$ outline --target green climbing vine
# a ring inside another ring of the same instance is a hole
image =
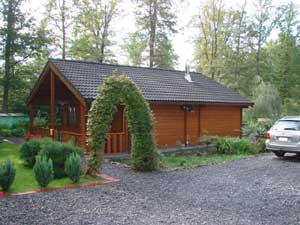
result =
[[[111,129],[111,123],[120,103],[124,104],[128,120],[128,125],[131,136],[132,143],[131,148],[131,156],[133,164],[133,169],[141,171],[150,171],[156,169],[157,163],[157,154],[155,150],[155,141],[153,132],[154,126],[153,117],[149,105],[143,96],[141,92],[134,82],[122,75],[123,76],[112,76],[106,79],[103,84],[98,90],[98,94],[90,110],[88,118],[88,132],[90,136],[89,140],[89,144],[91,151],[91,155],[89,163],[90,169],[97,170],[101,167],[102,159],[102,155],[100,149],[104,149],[107,134]]]

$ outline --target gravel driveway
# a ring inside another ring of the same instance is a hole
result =
[[[122,179],[120,183],[94,187],[28,195],[0,199],[0,224],[140,224],[258,224],[300,224],[300,159],[293,157],[278,159],[271,154],[267,154],[256,158],[246,159],[223,164],[207,166],[194,169],[169,172],[137,173],[117,165],[105,165],[104,173]]]

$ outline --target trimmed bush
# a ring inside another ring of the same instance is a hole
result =
[[[26,142],[21,146],[20,151],[20,157],[23,161],[24,160],[26,166],[32,169],[35,163],[36,157],[39,153],[41,149],[41,141],[38,139],[33,139],[31,140]]]
[[[3,191],[8,191],[10,187],[13,183],[15,178],[16,172],[16,170],[14,164],[9,160],[0,165],[0,185]]]
[[[66,174],[64,170],[64,165],[66,160],[69,156],[70,154],[75,153],[79,154],[79,155],[83,154],[81,149],[70,142],[66,143],[63,143],[55,141],[44,140],[41,144],[42,149],[40,154],[46,156],[51,159],[53,163],[54,175],[55,178],[61,178],[66,176]]]
[[[53,141],[43,146],[40,154],[41,156],[45,156],[50,159],[51,159],[53,163],[54,177],[57,178],[61,178],[67,175],[65,174],[64,169],[64,163],[66,159],[64,155],[64,151],[63,146],[61,143],[54,141]]]
[[[71,179],[73,183],[78,183],[80,179],[81,172],[81,160],[79,155],[75,153],[72,153],[67,159],[65,163],[65,172],[70,179]]]
[[[143,96],[136,84],[125,76],[111,76],[104,81],[102,86],[98,89],[98,94],[90,110],[88,120],[89,145],[91,149],[91,157],[89,163],[90,169],[97,170],[101,167],[102,158],[100,150],[104,148],[108,132],[111,130],[111,123],[120,103],[124,103],[128,121],[128,125],[132,140],[131,152],[131,156],[133,163],[133,169],[141,171],[150,171],[156,169],[157,165],[158,157],[155,151],[155,141],[153,131],[154,126],[153,117],[149,105]]]
[[[48,185],[53,179],[53,175],[54,173],[53,168],[53,164],[51,159],[49,159],[45,156],[37,156],[37,159],[35,164],[34,169],[35,178],[41,188],[42,189],[46,188]]]

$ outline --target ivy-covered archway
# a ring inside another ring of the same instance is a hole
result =
[[[102,160],[102,155],[100,150],[104,148],[107,134],[111,129],[111,125],[114,115],[117,111],[118,105],[121,103],[125,105],[125,109],[128,119],[128,125],[131,136],[132,143],[131,148],[131,156],[133,164],[133,168],[140,171],[150,171],[156,169],[157,163],[157,154],[155,150],[155,141],[153,132],[154,126],[153,117],[149,105],[143,96],[141,92],[134,82],[123,75],[121,76],[112,76],[106,79],[101,87],[99,88],[97,97],[93,103],[88,116],[88,134],[90,135],[89,142],[89,146],[91,150],[91,157],[89,163],[90,169],[97,170],[100,168]]]

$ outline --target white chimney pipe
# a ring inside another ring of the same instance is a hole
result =
[[[190,68],[189,64],[186,64],[186,69],[184,78],[189,82],[193,82],[190,75]]]

